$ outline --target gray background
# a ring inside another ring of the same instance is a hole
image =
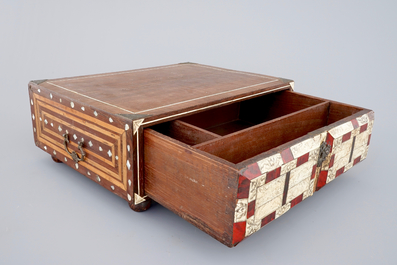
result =
[[[397,264],[396,160],[396,110],[397,38],[396,1],[274,1],[150,1],[70,1],[0,1],[0,122],[1,126],[0,181],[0,264],[246,264],[376,264]],[[142,214],[131,211],[125,201],[62,164],[53,163],[49,155],[38,149],[33,142],[27,86],[28,80],[83,75],[163,65],[188,61],[294,79],[296,91],[366,107],[375,111],[375,125],[367,159],[274,222],[268,225],[233,249],[229,249],[158,204]]]

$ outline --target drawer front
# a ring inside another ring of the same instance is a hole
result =
[[[353,117],[335,124],[335,126],[326,128],[322,131],[318,129],[315,134],[305,137],[299,142],[294,142],[290,145],[285,145],[272,155],[251,164],[240,171],[238,192],[235,213],[233,235],[233,244],[235,245],[271,221],[278,218],[303,200],[307,198],[359,162],[366,158],[370,141],[374,119],[373,111],[366,113],[359,113]]]
[[[76,103],[61,98],[49,93],[49,98],[39,93],[31,93],[32,116],[36,145],[38,146],[56,158],[116,193],[121,193],[125,198],[128,185],[128,175],[131,175],[131,164],[129,157],[129,152],[132,147],[129,132],[126,125],[120,127],[120,122],[116,122],[117,117],[107,117],[108,122],[105,122],[99,111],[95,111],[87,107],[81,106]],[[84,142],[82,148],[85,153],[85,157],[83,161],[75,162],[65,148],[64,135],[68,134],[69,142],[65,144],[70,153],[75,152],[81,157],[81,151],[78,147],[78,142]],[[101,115],[102,119],[98,119]]]

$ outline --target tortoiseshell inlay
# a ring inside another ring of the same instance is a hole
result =
[[[237,244],[242,240],[257,231],[263,226],[276,219],[307,198],[340,175],[348,170],[354,165],[366,158],[374,120],[372,111],[370,112],[305,140],[271,156],[265,158],[249,166],[240,172],[238,194],[234,221],[233,244]],[[329,145],[330,152],[318,163],[322,143]],[[259,168],[260,172],[254,173],[252,169]]]

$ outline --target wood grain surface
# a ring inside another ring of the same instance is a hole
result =
[[[180,142],[174,140],[150,129],[145,129],[144,133],[145,163],[145,185],[146,193],[153,199],[166,207],[215,238],[225,244],[231,246],[235,205],[236,201],[238,180],[238,172],[231,165],[192,148]]]
[[[209,105],[230,98],[234,98],[246,94],[260,92],[283,86],[288,90],[292,87],[282,79],[258,74],[249,73],[192,63],[185,63],[158,67],[95,75],[48,80],[41,82],[41,86],[62,94],[72,99],[77,99],[84,103],[111,113],[139,114],[158,115],[177,112],[181,110],[194,108],[199,105]]]

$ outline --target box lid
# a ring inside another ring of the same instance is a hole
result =
[[[281,78],[232,70],[192,63],[182,63],[171,65],[111,73],[47,80],[33,81],[40,86],[61,94],[69,98],[113,114],[118,114],[128,117],[133,120],[145,118],[145,124],[151,125],[211,108],[254,97],[263,94],[284,90],[293,90],[293,81]]]

